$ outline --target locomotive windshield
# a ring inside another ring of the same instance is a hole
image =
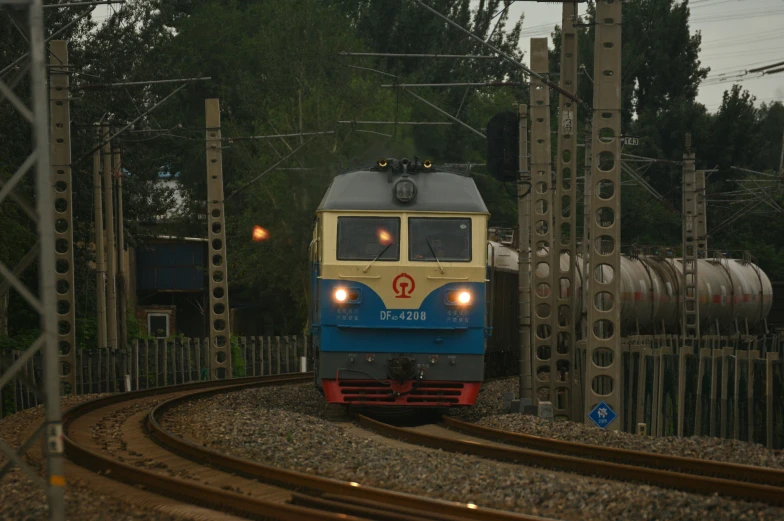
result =
[[[409,261],[437,261],[466,262],[471,261],[471,220],[467,218],[409,218]]]
[[[400,218],[354,217],[338,217],[338,237],[337,260],[360,260],[399,261],[399,240]]]

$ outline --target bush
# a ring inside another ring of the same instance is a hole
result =
[[[235,335],[231,335],[231,349],[232,371],[233,377],[237,378],[246,376],[246,370],[245,363],[239,341],[239,336]]]

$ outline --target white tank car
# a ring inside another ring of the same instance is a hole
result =
[[[744,331],[746,322],[750,328],[756,328],[763,323],[772,306],[773,290],[769,277],[755,264],[735,259],[700,259],[698,263],[699,285],[700,321],[704,332],[714,331],[717,324],[722,332],[735,331],[736,324]],[[630,257],[623,254],[621,258],[621,312],[622,326],[626,332],[632,331],[680,333],[680,294],[683,266],[681,259],[649,256]],[[506,244],[490,241],[488,248],[488,261],[495,271],[518,272],[518,252]],[[582,256],[578,254],[575,269],[575,276],[578,304],[585,312],[582,300],[582,290],[584,278]],[[610,266],[591,266],[594,277],[602,277],[606,280],[613,276]],[[560,260],[561,269],[568,269],[568,254],[562,254]],[[568,282],[564,279],[558,284],[563,295],[568,291]]]

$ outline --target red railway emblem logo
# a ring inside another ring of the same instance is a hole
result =
[[[394,298],[411,298],[411,294],[415,288],[415,283],[413,278],[406,273],[401,273],[393,279],[392,287],[396,297]]]

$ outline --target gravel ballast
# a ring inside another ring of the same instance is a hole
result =
[[[409,493],[566,520],[706,520],[765,520],[784,519],[784,509],[633,484],[618,482],[490,461],[475,457],[431,450],[365,435],[352,423],[332,421],[321,396],[309,385],[263,388],[216,396],[187,404],[170,411],[163,420],[165,427],[196,440],[216,450],[274,466]],[[483,404],[489,414],[500,410],[500,392],[497,405]],[[499,390],[492,389],[481,394],[490,397]]]
[[[728,439],[694,436],[686,438],[640,436],[626,432],[604,430],[575,422],[551,422],[537,417],[518,414],[507,414],[501,407],[501,400],[504,392],[516,392],[518,385],[518,378],[508,378],[491,382],[485,386],[487,390],[480,394],[480,404],[474,409],[459,410],[450,415],[464,421],[473,422],[486,427],[561,440],[632,450],[726,462],[784,469],[784,451],[768,449],[762,445]]]
[[[479,419],[476,423],[485,427],[573,442],[577,442],[602,446],[717,461],[776,468],[784,468],[784,451],[768,449],[760,445],[734,440],[706,437],[691,437],[685,438],[640,436],[624,432],[603,430],[574,422],[552,422],[535,417],[516,414],[507,414],[498,416],[489,416]]]
[[[123,500],[96,493],[89,483],[71,479],[66,476],[69,480],[65,491],[66,509],[66,519],[76,521],[134,521],[138,520],[159,521],[179,521],[185,518],[163,514],[135,506]],[[0,480],[0,521],[28,521],[48,519],[48,509],[44,491],[31,482],[23,472],[16,467]],[[0,420],[0,439],[13,447],[18,447],[23,437],[27,436],[29,429],[43,420],[43,406],[23,411]],[[88,395],[64,398],[61,403],[63,411],[72,406],[100,395]],[[43,468],[40,451],[31,449],[27,462],[41,472]],[[0,467],[6,464],[7,458],[0,453]]]

